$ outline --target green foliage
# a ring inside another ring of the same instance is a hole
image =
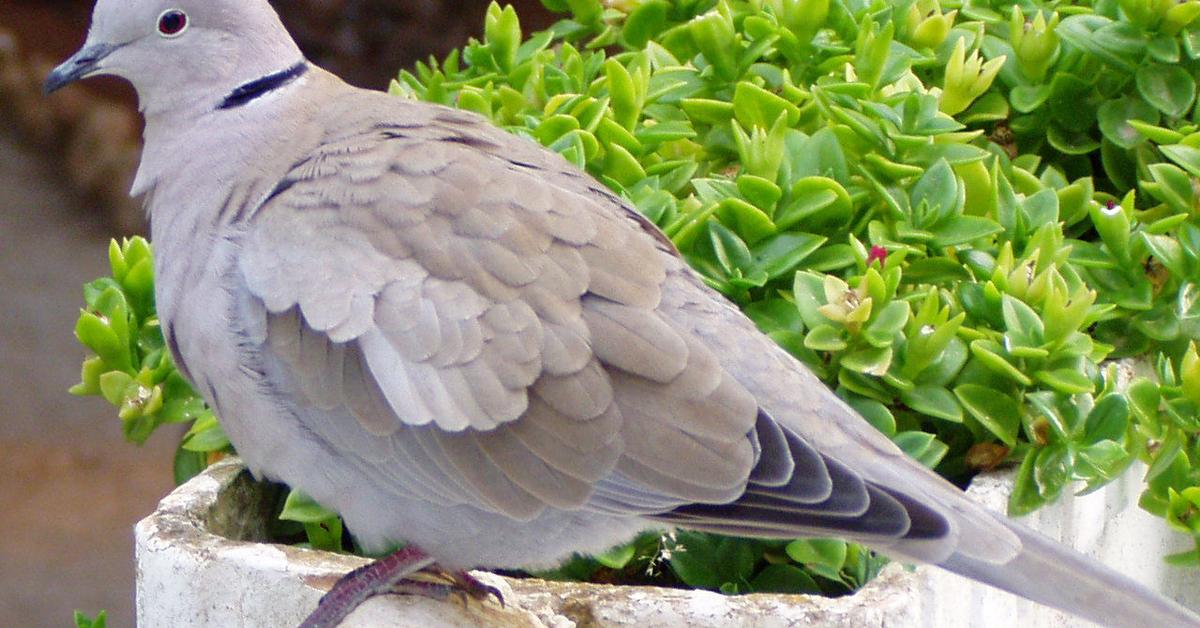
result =
[[[839,540],[798,540],[789,542],[777,541],[747,540],[693,532],[679,531],[669,537],[665,552],[672,570],[683,582],[692,587],[716,590],[729,594],[754,592],[805,593],[840,595],[854,591],[874,576],[885,562],[859,547]]]
[[[153,253],[150,244],[140,237],[110,242],[109,258],[112,274],[84,286],[85,309],[81,311],[75,332],[78,340],[94,354],[83,362],[81,382],[70,389],[72,395],[101,396],[118,409],[125,436],[131,442],[142,445],[163,424],[187,424],[189,428],[182,438],[174,459],[174,478],[179,485],[203,471],[208,465],[234,451],[216,416],[193,390],[176,368],[165,343],[155,310],[153,286]],[[302,523],[309,546],[331,550],[341,550],[342,524],[336,515],[322,509],[302,494],[292,492],[285,504],[279,519]]]
[[[605,582],[614,584],[635,583],[653,583],[666,586],[677,585],[680,581],[669,571],[662,568],[664,548],[669,539],[666,535],[651,532],[641,534],[633,541],[596,556],[577,556],[555,569],[535,572],[535,576],[552,580]]]
[[[84,285],[85,307],[77,321],[75,337],[94,354],[83,362],[80,382],[69,390],[74,395],[99,395],[117,408],[126,439],[140,445],[162,424],[191,424],[176,454],[175,474],[178,484],[192,477],[229,448],[229,443],[213,414],[176,369],[166,348],[155,310],[153,287],[153,261],[151,247],[142,237],[110,243],[109,258],[112,275]]]
[[[291,490],[278,517],[281,521],[293,521],[303,525],[307,542],[305,546],[322,550],[340,552],[343,546],[343,524],[338,514],[325,508],[300,491]]]
[[[705,282],[742,307],[761,329],[813,370],[858,412],[916,459],[958,481],[1007,459],[1021,462],[1009,511],[1025,513],[1053,500],[1074,481],[1093,491],[1139,458],[1150,465],[1142,506],[1200,540],[1199,406],[1200,388],[1200,132],[1197,126],[1196,81],[1200,68],[1200,0],[1097,0],[1093,3],[911,0],[546,0],[547,6],[572,16],[526,39],[513,9],[489,8],[483,40],[397,77],[392,93],[478,112],[509,131],[542,143],[595,176],[660,226]],[[149,300],[148,248],[129,242],[113,262],[113,278],[90,284],[78,336],[94,351],[76,393],[102,394],[118,407],[134,441],[173,417],[196,421],[189,440],[196,449],[224,446],[214,422],[168,364]],[[859,547],[826,541],[772,543],[681,533],[649,536],[597,558],[580,558],[549,575],[611,578],[640,573],[725,591],[844,591],[866,581],[880,563]],[[1125,389],[1107,360],[1128,356],[1151,366]],[[333,545],[323,512],[304,522],[317,525],[316,545]],[[1199,550],[1169,558],[1175,564],[1200,564]]]
[[[106,628],[107,622],[105,611],[101,611],[93,618],[89,617],[81,611],[75,611],[73,616],[76,628]]]
[[[666,533],[645,533],[632,542],[598,556],[578,556],[555,570],[534,574],[548,579],[593,581],[620,584],[649,584],[710,589],[730,594],[755,592],[810,593],[834,596],[853,592],[874,577],[887,561],[860,546],[833,539],[809,539],[789,541],[750,540],[686,531]]]

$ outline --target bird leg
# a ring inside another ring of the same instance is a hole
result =
[[[500,590],[479,580],[466,571],[458,570],[456,571],[443,571],[443,575],[454,583],[447,587],[447,592],[453,590],[477,600],[484,600],[490,596],[495,598],[502,607],[506,605],[504,597]]]
[[[338,580],[330,591],[322,597],[316,609],[301,623],[299,628],[334,628],[357,607],[372,596],[390,592],[406,577],[433,564],[434,560],[417,547],[410,545],[374,562],[349,572]]]
[[[375,595],[393,593],[422,596],[440,600],[447,598],[451,592],[459,592],[476,599],[483,599],[494,595],[503,606],[504,600],[499,590],[480,581],[464,571],[448,571],[435,566],[433,558],[415,546],[410,545],[376,561],[347,573],[336,582],[332,589],[322,597],[316,609],[300,624],[299,628],[335,628],[362,603]],[[407,579],[415,573],[432,566],[439,575],[449,580],[451,584],[445,584]]]

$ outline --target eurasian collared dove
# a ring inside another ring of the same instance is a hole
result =
[[[395,574],[436,561],[447,569],[551,567],[573,552],[599,552],[646,529],[671,526],[758,537],[837,536],[859,541],[896,558],[931,563],[1110,626],[1200,626],[1198,617],[1123,576],[970,503],[959,490],[909,459],[686,267],[667,238],[626,203],[555,154],[492,127],[476,115],[352,88],[306,61],[266,0],[99,0],[85,46],[48,77],[47,91],[95,74],[114,74],[134,83],[146,119],[145,150],[132,192],[146,195],[157,252],[157,305],[165,337],[179,368],[218,413],[237,451],[257,474],[287,482],[341,513],[363,547],[376,550],[404,540],[416,547],[365,575]]]

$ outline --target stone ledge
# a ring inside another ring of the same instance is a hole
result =
[[[1056,628],[1089,624],[932,567],[910,569],[895,563],[855,596],[833,599],[814,596],[757,594],[731,597],[709,592],[647,587],[622,587],[508,578],[477,571],[476,575],[504,592],[508,606],[453,599],[444,602],[404,596],[383,596],[367,602],[347,619],[346,628],[374,626],[452,627],[480,625],[521,628],[717,626],[937,627],[969,624],[982,627]],[[366,562],[359,558],[278,545],[231,540],[209,532],[210,526],[228,531],[231,521],[224,509],[252,510],[262,497],[236,459],[221,462],[164,498],[156,512],[136,526],[138,625],[186,627],[213,626],[295,627],[341,574]],[[1136,507],[1142,469],[1136,468],[1101,491],[1082,497],[1068,495],[1056,506],[1023,519],[1026,524],[1106,562],[1191,607],[1200,607],[1200,573],[1169,568],[1160,559],[1165,553],[1190,549],[1190,540]],[[1010,474],[982,475],[968,493],[992,509],[1003,510]],[[256,536],[253,526],[237,533]]]

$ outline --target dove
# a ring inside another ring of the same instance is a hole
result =
[[[906,456],[688,268],[668,238],[626,202],[561,157],[469,113],[354,88],[308,62],[266,0],[98,0],[84,46],[47,77],[47,93],[79,79],[108,73],[133,83],[146,124],[144,149],[131,194],[145,195],[156,252],[156,299],[163,335],[179,370],[216,411],[239,454],[255,475],[288,483],[338,512],[366,550],[406,547],[341,580],[303,625],[334,625],[368,595],[399,589],[437,595],[437,585],[401,582],[416,569],[438,567],[455,578],[452,586],[486,596],[488,589],[465,574],[466,568],[550,568],[575,552],[599,553],[645,530],[673,528],[774,539],[835,536],[859,542],[897,559],[935,565],[1108,626],[1200,626],[1198,616],[1114,571],[969,502],[961,491]]]

